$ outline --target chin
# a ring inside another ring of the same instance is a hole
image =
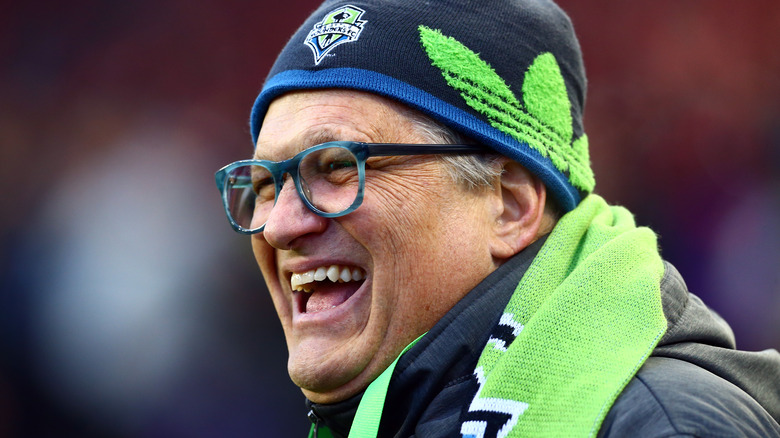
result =
[[[291,350],[288,362],[288,372],[292,381],[301,388],[310,400],[316,401],[308,395],[314,396],[318,394],[322,395],[340,392],[342,388],[354,385],[353,381],[364,371],[371,361],[371,354],[365,354],[365,350],[351,351],[351,347],[357,345],[353,343],[339,347],[335,346],[331,348],[312,348],[306,345],[299,345]],[[305,343],[317,343],[321,346],[327,343],[321,340],[310,340]]]
[[[324,404],[333,403],[344,400],[358,393],[368,385],[367,381],[363,386],[359,377],[362,373],[346,372],[349,370],[343,369],[322,369],[322,367],[317,367],[304,370],[294,369],[289,370],[291,379],[296,385],[300,387],[304,395],[312,402]]]

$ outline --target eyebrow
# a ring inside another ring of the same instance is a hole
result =
[[[344,138],[339,137],[333,129],[327,128],[322,128],[303,135],[298,142],[302,146],[301,151],[313,146],[332,141],[344,140]],[[268,159],[260,155],[261,150],[256,147],[253,156],[254,159]]]
[[[331,141],[344,140],[344,138],[340,138],[330,129],[325,129],[323,130],[318,130],[314,132],[303,137],[301,144],[306,148]]]

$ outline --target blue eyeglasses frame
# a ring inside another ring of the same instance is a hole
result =
[[[221,194],[225,212],[232,227],[237,233],[249,235],[259,233],[264,230],[265,224],[257,228],[249,229],[242,227],[235,221],[230,212],[229,199],[226,189],[226,182],[230,171],[238,167],[250,165],[259,165],[268,169],[274,181],[275,189],[274,207],[284,183],[284,174],[289,174],[292,178],[299,197],[305,206],[314,213],[322,217],[331,218],[343,216],[356,210],[362,203],[364,194],[365,178],[365,166],[367,158],[374,156],[400,156],[442,154],[474,154],[487,153],[487,150],[480,146],[459,144],[423,144],[401,143],[368,143],[348,141],[332,141],[313,146],[302,151],[289,159],[277,162],[273,161],[252,159],[236,161],[223,167],[215,173],[216,184]],[[359,181],[359,185],[356,197],[352,204],[343,210],[335,213],[327,213],[314,206],[305,195],[299,172],[299,164],[304,157],[323,148],[341,147],[348,150],[356,157]]]

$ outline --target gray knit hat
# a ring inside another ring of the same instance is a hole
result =
[[[547,0],[327,0],[306,20],[279,55],[252,110],[250,128],[255,143],[269,104],[275,97],[292,90],[334,88],[363,90],[394,99],[420,111],[452,129],[518,162],[540,178],[564,212],[573,209],[595,186],[582,119],[586,82],[580,49],[569,18],[556,4]]]

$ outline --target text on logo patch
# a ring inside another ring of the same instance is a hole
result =
[[[314,25],[313,29],[308,33],[305,43],[312,49],[315,60],[315,65],[318,65],[323,58],[337,46],[349,42],[353,42],[358,39],[366,21],[359,18],[366,12],[354,6],[347,5],[332,11],[325,16],[324,19]]]

